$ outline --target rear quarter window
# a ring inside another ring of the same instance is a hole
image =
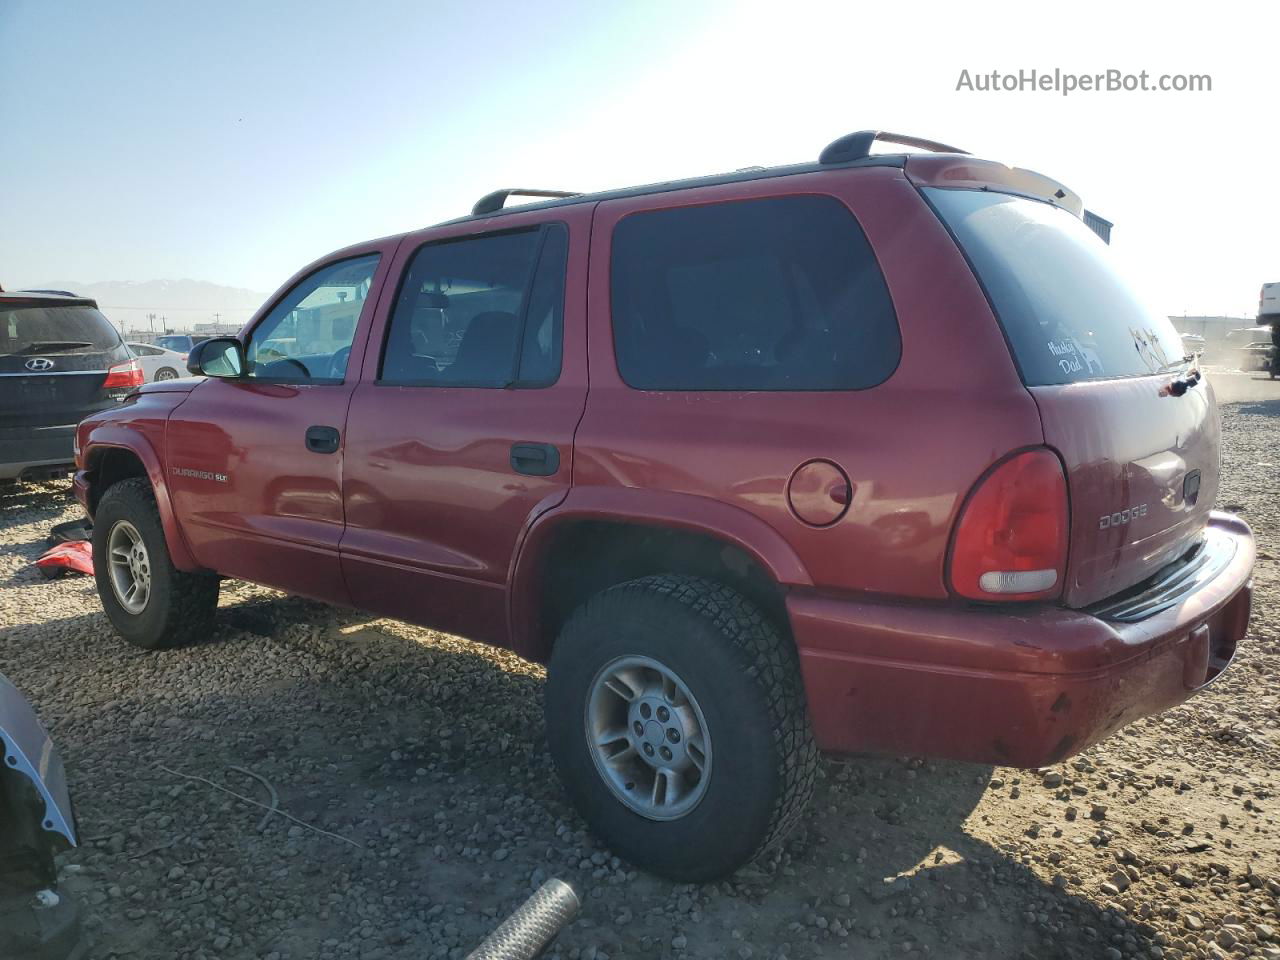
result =
[[[849,209],[832,196],[796,195],[634,213],[620,220],[613,234],[611,269],[611,307],[617,365],[623,380],[634,388],[655,390],[808,391],[864,389],[881,383],[896,369],[901,353],[900,333],[887,286],[867,238]]]
[[[1149,375],[1180,368],[1185,351],[1169,319],[1151,308],[1115,269],[1109,247],[1078,218],[1047,203],[994,192],[926,187],[922,192],[955,237],[986,292],[1026,384],[1032,386]]]

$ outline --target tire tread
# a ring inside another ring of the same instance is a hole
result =
[[[174,567],[165,544],[163,551],[150,550],[154,581],[156,566],[163,562],[168,583],[169,602],[159,639],[152,644],[142,644],[126,636],[129,641],[150,649],[167,649],[188,645],[207,635],[213,620],[220,588],[219,580],[215,576],[187,573]],[[98,508],[99,515],[104,504],[118,503],[127,516],[135,521],[143,519],[159,533],[162,546],[164,542],[163,527],[153,491],[148,478],[133,477],[116,482],[104,492]]]
[[[774,741],[778,748],[780,785],[768,827],[750,861],[782,841],[797,824],[812,795],[819,763],[819,755],[808,718],[806,700],[793,643],[782,635],[760,608],[729,586],[706,578],[681,574],[656,574],[619,584],[597,596],[619,593],[657,595],[679,604],[714,626],[737,647],[747,665],[746,674],[756,681],[765,694]]]

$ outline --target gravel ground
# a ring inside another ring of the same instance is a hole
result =
[[[551,770],[541,720],[542,671],[514,656],[449,636],[293,599],[248,584],[225,584],[218,633],[196,648],[154,656],[129,649],[110,632],[87,577],[45,583],[31,566],[51,523],[78,515],[64,483],[0,493],[0,669],[28,694],[63,751],[85,842],[62,859],[63,884],[86,903],[94,958],[357,958],[460,957],[546,877],[559,876],[584,891],[585,910],[552,950],[560,960],[671,957],[1280,957],[1280,869],[1273,773],[1280,761],[1279,505],[1280,401],[1225,407],[1224,503],[1253,523],[1260,549],[1252,630],[1232,669],[1210,689],[1175,711],[1141,722],[1062,766],[1034,772],[897,758],[847,757],[825,761],[812,810],[784,850],[718,886],[673,885],[633,871],[595,843],[568,805]],[[270,816],[213,785],[268,805],[274,790],[281,814]]]

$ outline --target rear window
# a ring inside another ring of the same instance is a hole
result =
[[[622,219],[614,231],[611,270],[611,302],[617,364],[623,380],[634,388],[665,390],[803,391],[861,389],[882,383],[897,366],[901,350],[899,330],[886,284],[865,235],[849,209],[834,198],[816,194],[719,203],[633,214]]]
[[[991,192],[925,187],[925,195],[955,236],[987,293],[1027,386],[1050,385],[1090,380],[1142,376],[1180,368],[1185,351],[1169,318],[1150,308],[1114,269],[1108,247],[1078,218],[1047,203]]]
[[[155,340],[156,345],[164,349],[172,350],[178,352],[187,352],[190,346],[193,341],[187,336],[183,335],[160,336]]]
[[[93,353],[110,352],[122,343],[120,336],[105,317],[96,309],[86,306],[0,305],[0,356]]]

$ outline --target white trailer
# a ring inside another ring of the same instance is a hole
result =
[[[1280,281],[1269,283],[1265,283],[1261,286],[1258,314],[1259,323],[1263,323],[1280,321]]]

